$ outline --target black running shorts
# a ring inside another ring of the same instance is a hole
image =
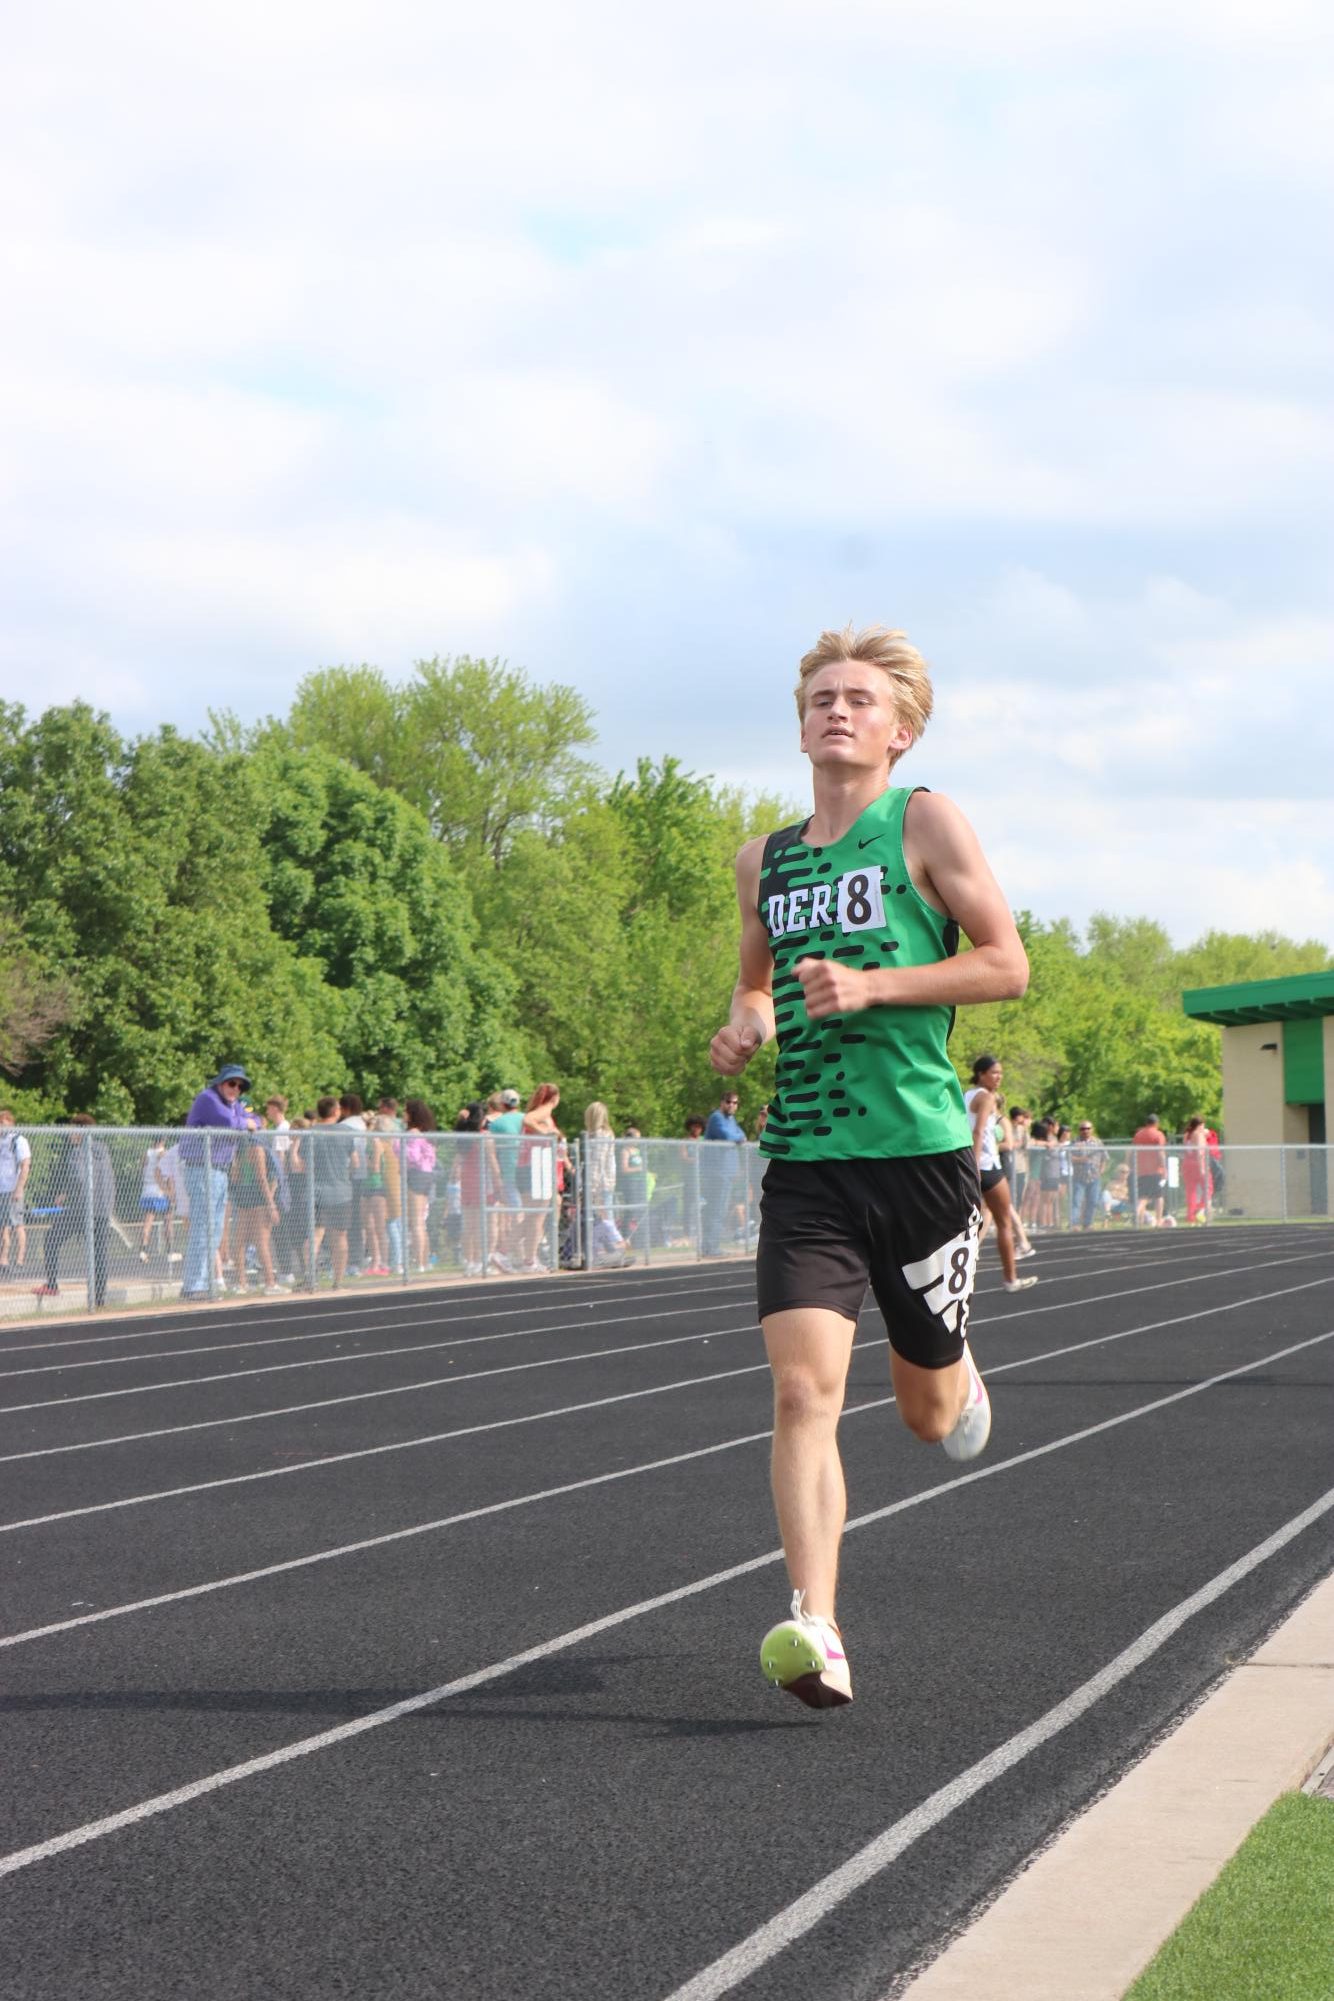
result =
[[[1002,1167],[998,1166],[994,1168],[983,1169],[980,1173],[980,1188],[983,1193],[988,1192],[1006,1178],[1005,1171]]]
[[[910,1363],[933,1369],[954,1365],[962,1354],[977,1263],[981,1217],[977,1166],[971,1146],[956,1151],[904,1158],[804,1162],[770,1158],[763,1176],[757,1270],[759,1318],[802,1307],[826,1308],[854,1322],[863,1308],[868,1282],[883,1315],[893,1351]]]

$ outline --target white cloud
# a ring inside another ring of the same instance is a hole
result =
[[[1334,471],[1329,190],[1334,154],[1329,13],[1308,0],[1129,0],[1115,9],[1047,0],[779,0],[648,12],[587,0],[557,11],[514,0],[466,19],[393,0],[253,0],[186,15],[152,0],[119,14],[77,1],[25,16],[12,41],[0,174],[14,192],[0,238],[16,301],[0,337],[8,680],[59,698],[81,688],[145,723],[264,690],[266,707],[318,661],[486,648],[596,693],[613,761],[647,750],[784,770],[788,664],[821,623],[886,615],[920,633],[939,670],[940,716],[920,757],[967,798],[1010,800],[993,771],[1045,770],[1058,800],[1120,799],[1111,825],[1194,782],[1216,800],[1251,797],[1254,766],[1306,803],[1289,872],[1230,811],[1206,853],[1173,841],[1167,868],[1126,836],[1126,894],[1208,902],[1212,869],[1228,900],[1298,881],[1322,911],[1332,847],[1313,816],[1334,752],[1327,686],[1334,614],[1321,540]],[[1069,855],[1030,842],[1023,870],[1057,897],[1116,873],[1086,814],[1071,813]],[[608,657],[607,632],[636,635],[630,659]]]

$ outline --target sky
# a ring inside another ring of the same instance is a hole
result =
[[[900,775],[955,796],[975,823],[1013,906],[1082,923],[1096,910],[1157,918],[1181,944],[1212,927],[1334,940],[1334,569],[1334,18],[1323,0],[1010,0],[682,0],[650,12],[603,0],[470,7],[237,0],[224,10],[56,1],[11,23],[0,90],[0,238],[10,304],[0,321],[0,697],[34,709],[84,697],[130,733],[284,712],[303,673],[367,660],[399,680],[424,656],[499,656],[592,702],[609,770],[648,754],[795,800],[805,790],[791,697],[796,661],[824,627],[882,622],[905,630],[933,664],[937,715]]]

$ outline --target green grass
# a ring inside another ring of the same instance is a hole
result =
[[[1334,1802],[1294,1792],[1279,1799],[1125,1996],[1125,2001],[1334,2001]]]

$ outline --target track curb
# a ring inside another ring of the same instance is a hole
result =
[[[906,1987],[894,1986],[897,2001],[1105,2001],[1118,2001],[1279,1795],[1304,1785],[1334,1745],[1334,1579],[1332,1574],[1172,1733],[1045,1849],[944,1953]]]

